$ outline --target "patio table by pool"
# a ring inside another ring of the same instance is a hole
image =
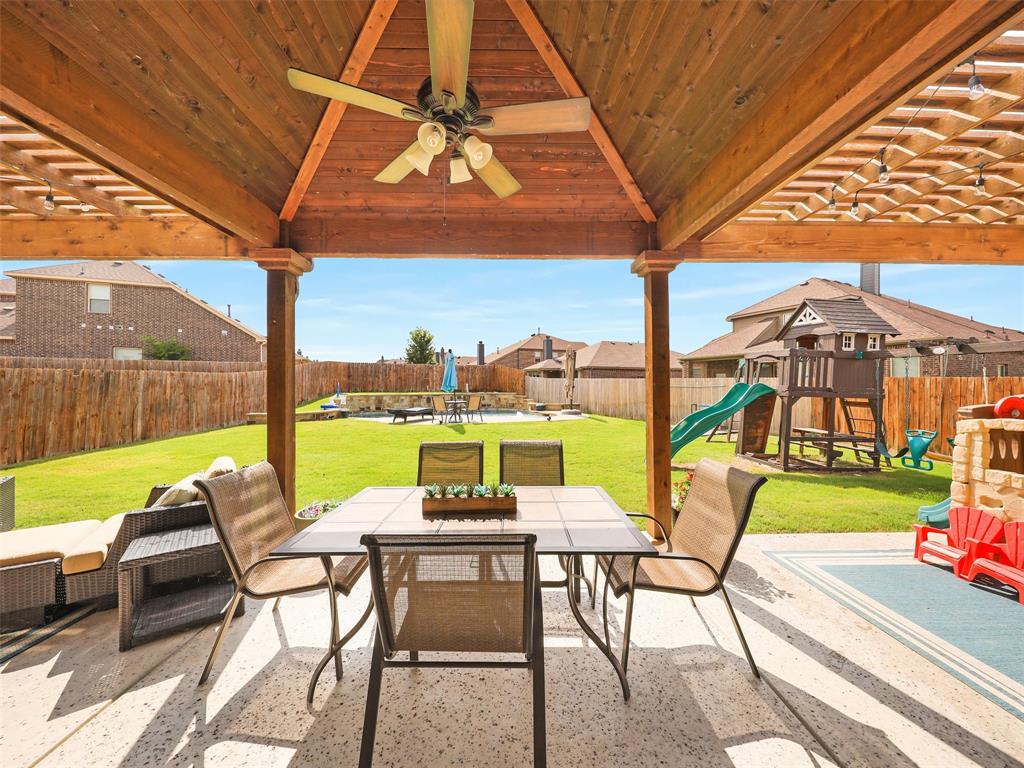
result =
[[[282,557],[339,556],[366,553],[359,539],[365,534],[408,534],[427,535],[515,533],[532,533],[536,535],[536,554],[570,555],[570,562],[582,555],[630,555],[653,554],[657,551],[603,489],[596,486],[517,486],[518,509],[515,517],[500,519],[476,517],[424,519],[421,506],[422,487],[371,487],[365,489],[274,550],[272,555]],[[572,594],[576,573],[572,573],[560,586],[566,586],[570,609],[580,626],[611,663],[619,678],[624,698],[629,699],[629,686],[619,661],[599,635],[586,623]],[[329,649],[314,674],[314,678],[341,649],[339,643]]]

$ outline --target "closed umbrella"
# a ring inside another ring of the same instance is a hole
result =
[[[452,392],[456,391],[458,385],[455,358],[454,354],[449,350],[446,360],[444,372],[441,385],[441,390],[445,392]]]
[[[574,394],[576,370],[576,350],[569,348],[565,354],[563,364],[565,380],[565,402],[571,406],[574,402]]]

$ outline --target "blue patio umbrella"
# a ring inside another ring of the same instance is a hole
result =
[[[445,392],[452,392],[456,391],[458,385],[457,378],[457,374],[454,354],[449,350],[446,360],[444,372],[441,385],[441,390]]]

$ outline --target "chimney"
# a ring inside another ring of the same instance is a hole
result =
[[[435,351],[435,360],[438,365],[442,362],[442,352],[438,351]]]
[[[553,358],[553,344],[552,340],[550,336],[546,336],[543,342],[543,360],[549,360]]]
[[[880,295],[880,266],[877,262],[870,264],[860,264],[860,288],[862,291],[876,295]]]
[[[485,365],[485,347],[483,341],[478,341],[477,348],[477,365]]]
[[[231,305],[229,304],[227,304],[227,315],[230,319],[232,317],[231,312]]]

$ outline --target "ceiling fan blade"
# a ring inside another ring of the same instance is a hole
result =
[[[511,135],[587,131],[591,121],[591,107],[589,98],[581,97],[561,100],[496,107],[482,112],[480,117],[489,117],[494,121],[491,127],[481,127],[474,129],[485,135]]]
[[[408,120],[403,110],[419,111],[397,100],[341,82],[289,67],[287,74],[289,84],[296,89],[333,99],[381,113]]]
[[[426,0],[426,14],[431,77],[433,95],[440,101],[442,92],[447,91],[455,96],[455,106],[462,107],[465,103],[471,42],[474,2],[470,0]]]
[[[498,198],[504,199],[516,193],[521,189],[521,185],[515,178],[495,156],[488,163],[480,168],[476,169],[476,173]]]
[[[375,181],[392,184],[396,184],[402,181],[414,168],[412,164],[405,158],[406,154],[413,151],[419,146],[418,141],[416,141],[400,154],[374,178]]]

